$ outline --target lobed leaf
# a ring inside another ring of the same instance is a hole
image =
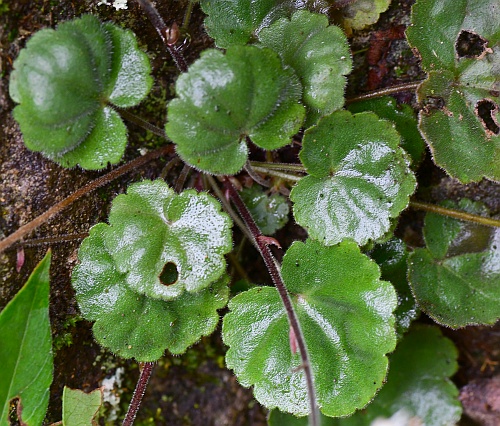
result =
[[[41,262],[36,267],[23,287],[0,313],[0,424],[5,425],[9,424],[10,400],[19,397],[18,410],[22,416],[22,423],[31,426],[41,425],[45,416],[49,400],[49,390],[53,376],[53,365],[52,342],[49,314],[49,272],[51,256],[50,250]]]
[[[177,145],[177,151],[184,161],[196,168],[213,174],[235,174],[244,166],[248,155],[247,137],[259,147],[270,150],[279,148],[289,143],[293,135],[299,130],[304,118],[304,107],[298,103],[301,93],[300,82],[290,69],[283,69],[279,56],[269,49],[246,46],[229,47],[225,55],[221,52],[213,49],[204,51],[199,59],[191,65],[188,72],[180,76],[176,83],[177,97],[168,104],[168,121],[166,125],[166,133]]]
[[[312,240],[293,243],[283,259],[282,274],[290,294],[307,345],[313,372],[318,403],[322,412],[329,416],[345,416],[369,403],[384,380],[387,367],[386,353],[394,349],[396,341],[392,311],[396,306],[396,296],[391,284],[379,280],[380,272],[376,264],[360,253],[359,248],[351,241],[332,247],[326,247]],[[299,352],[292,352],[289,337],[289,326],[283,305],[275,288],[257,287],[234,297],[229,304],[230,312],[223,319],[223,340],[230,347],[225,357],[228,367],[234,370],[242,386],[253,386],[256,399],[265,406],[303,416],[309,413],[307,392]]]
[[[77,389],[72,389],[64,385],[62,403],[62,422],[63,426],[92,426],[97,425],[95,418],[102,404],[103,398],[103,393],[102,389],[97,389],[89,393],[86,393]]]
[[[66,167],[78,164],[87,169],[97,169],[105,167],[109,163],[117,163],[122,157],[127,142],[125,125],[109,104],[124,107],[136,105],[148,94],[152,83],[148,58],[138,47],[133,34],[110,23],[101,24],[95,16],[85,15],[80,18],[60,24],[56,30],[44,29],[35,34],[28,42],[15,61],[9,88],[12,99],[18,103],[13,113],[20,126],[26,146],[33,151],[40,151],[47,157]]]
[[[348,35],[352,34],[352,30],[360,30],[379,21],[380,14],[386,11],[390,7],[391,0],[358,0],[347,4],[342,10],[342,25],[345,29]]]
[[[348,238],[362,245],[371,239],[377,239],[389,230],[391,218],[395,218],[406,207],[415,188],[415,178],[409,167],[409,163],[403,150],[398,147],[399,135],[389,121],[381,120],[373,113],[361,113],[353,115],[346,111],[338,111],[321,119],[318,124],[305,132],[300,157],[310,176],[303,177],[292,190],[290,197],[294,203],[293,210],[296,221],[307,229],[310,236],[326,245],[332,245]]]

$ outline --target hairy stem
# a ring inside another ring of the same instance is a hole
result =
[[[477,224],[493,227],[500,227],[500,220],[469,213],[439,206],[422,202],[412,201],[409,203],[410,207],[415,209],[427,211],[465,221],[473,222]]]
[[[262,167],[253,167],[254,170],[272,176],[278,177],[288,181],[297,182],[301,180],[302,176],[297,176],[271,169],[269,169]]]
[[[281,276],[279,267],[271,251],[260,230],[256,224],[251,214],[233,184],[226,178],[225,185],[232,201],[238,210],[252,236],[252,239],[256,245],[264,261],[279,294],[286,311],[290,326],[295,334],[297,340],[297,344],[302,361],[302,365],[305,375],[311,411],[310,418],[310,426],[319,426],[319,414],[316,402],[315,392],[312,371],[305,342],[296,313],[295,312],[289,295]]]
[[[139,378],[126,415],[124,420],[121,426],[132,426],[135,419],[144,395],[149,380],[152,374],[154,363],[152,362],[146,362],[141,370]]]
[[[124,118],[129,121],[145,129],[158,136],[171,142],[167,137],[163,129],[162,129],[131,113],[125,109],[113,105],[109,105],[113,108]]]
[[[150,152],[102,176],[79,189],[60,202],[51,207],[51,208],[34,219],[21,227],[16,231],[4,239],[0,241],[0,253],[4,251],[22,238],[69,206],[81,197],[129,172],[134,170],[153,160],[172,152],[174,146],[170,144]]]
[[[405,91],[415,91],[422,82],[421,80],[416,82],[412,82],[385,88],[380,89],[361,95],[346,100],[346,104],[350,104],[354,102],[369,99],[376,98],[397,93]]]
[[[261,169],[272,170],[278,170],[292,172],[302,173],[306,173],[305,167],[301,164],[282,163],[262,162],[254,161],[250,161],[250,165],[255,168],[257,167]]]

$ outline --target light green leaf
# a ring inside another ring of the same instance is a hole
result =
[[[262,189],[256,185],[250,188],[246,188],[241,191],[240,195],[250,211],[256,223],[264,235],[271,235],[284,226],[288,221],[289,207],[286,198],[276,193],[271,195],[266,195]]]
[[[412,26],[407,29],[408,42],[421,54],[423,68],[429,73],[428,78],[418,89],[418,99],[425,106],[420,114],[420,130],[431,148],[435,162],[453,176],[464,182],[478,181],[484,177],[494,180],[500,180],[500,133],[498,108],[500,100],[500,54],[500,22],[498,18],[500,7],[497,0],[432,0],[428,1],[417,1],[412,10]]]
[[[439,323],[455,328],[473,324],[494,324],[500,317],[500,229],[483,226],[461,221],[432,213],[428,213],[425,220],[424,237],[427,245],[426,249],[416,249],[409,257],[409,278],[412,289],[420,308]],[[484,214],[484,207],[465,199],[459,203],[458,209],[477,214]],[[446,207],[456,207],[449,204]]]
[[[380,272],[376,264],[360,252],[358,246],[349,241],[330,248],[312,240],[293,243],[283,259],[282,274],[288,289],[304,335],[312,367],[318,403],[322,412],[330,416],[345,416],[366,405],[382,385],[386,374],[387,364],[386,354],[394,349],[396,341],[393,311],[396,306],[396,296],[391,284],[379,280]],[[229,304],[230,312],[223,319],[223,340],[230,347],[226,355],[226,364],[235,372],[242,386],[254,386],[254,395],[260,403],[271,409],[276,407],[283,411],[303,416],[309,413],[306,385],[299,352],[292,353],[289,338],[289,326],[283,305],[275,288],[259,287],[237,295]]]
[[[62,420],[63,426],[90,426],[97,425],[95,418],[103,400],[103,393],[101,389],[97,389],[87,394],[87,393],[77,389],[71,389],[64,385],[63,393],[62,408]]]
[[[269,27],[262,30],[259,34],[259,40],[265,46],[271,48],[280,54],[284,64],[293,68],[302,83],[304,89],[302,99],[308,110],[307,112],[306,127],[315,123],[319,118],[341,108],[344,103],[344,93],[346,82],[346,75],[350,73],[352,66],[351,54],[346,37],[340,28],[333,25],[328,26],[328,19],[325,15],[315,14],[305,10],[295,12],[290,20],[284,18],[277,21]]]
[[[219,320],[218,310],[226,305],[229,293],[227,285],[228,279],[224,276],[204,289],[195,293],[185,292],[172,301],[167,301],[157,298],[145,296],[129,286],[126,273],[120,273],[110,252],[106,247],[104,240],[111,227],[102,223],[91,228],[89,237],[84,240],[79,251],[79,263],[73,271],[72,280],[80,310],[85,319],[96,322],[93,327],[94,336],[99,343],[123,358],[134,358],[138,361],[146,362],[158,360],[167,348],[173,354],[181,354],[202,336],[213,332]]]
[[[9,403],[13,398],[20,397],[19,403],[22,407],[22,422],[29,426],[37,426],[41,425],[47,410],[49,398],[49,389],[52,382],[53,366],[52,342],[49,315],[49,272],[51,256],[50,250],[42,261],[38,264],[23,287],[7,305],[0,314],[0,425],[9,425]]]
[[[332,245],[349,238],[362,245],[371,239],[376,239],[384,235],[391,226],[391,218],[395,218],[406,207],[415,187],[415,179],[403,150],[398,147],[399,136],[391,123],[380,119],[373,113],[361,113],[353,115],[346,111],[337,111],[329,116],[322,118],[319,123],[306,131],[300,157],[310,176],[303,177],[293,189],[290,198],[294,203],[293,210],[296,221],[307,229],[310,236],[326,245]]]
[[[31,38],[14,63],[14,70],[11,75],[9,88],[12,99],[19,104],[14,110],[14,116],[20,125],[26,146],[31,150],[40,151],[46,156],[66,167],[73,166],[78,163],[88,169],[106,168],[107,163],[117,163],[122,157],[126,143],[125,126],[117,114],[107,104],[125,107],[136,105],[148,94],[152,83],[148,58],[138,47],[133,34],[109,23],[101,24],[95,16],[85,15],[81,18],[63,23],[56,30],[42,29]]]
[[[342,9],[342,24],[348,34],[352,34],[352,30],[360,30],[377,22],[381,14],[387,10],[392,0],[357,0],[352,2]]]
[[[176,83],[177,98],[171,101],[168,107],[168,121],[166,125],[166,133],[177,145],[177,151],[184,161],[196,168],[215,174],[234,174],[241,170],[247,159],[248,151],[246,138],[248,137],[259,147],[270,150],[279,148],[289,143],[292,137],[299,129],[304,117],[304,107],[298,103],[301,93],[300,82],[290,69],[283,69],[279,57],[271,50],[248,46],[236,46],[228,49],[225,55],[217,50],[206,50],[196,62],[190,66],[189,71],[179,77]]]

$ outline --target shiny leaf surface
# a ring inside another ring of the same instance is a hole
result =
[[[49,314],[49,272],[51,257],[50,251],[34,270],[25,285],[7,305],[0,314],[0,425],[9,425],[9,403],[12,398],[20,397],[19,403],[22,407],[22,422],[29,426],[38,426],[42,424],[49,403],[49,389],[52,382],[53,367],[52,341]]]
[[[171,301],[145,296],[129,286],[126,273],[120,273],[110,252],[105,246],[105,238],[110,229],[108,225],[102,223],[91,228],[89,237],[84,240],[79,251],[79,263],[73,271],[72,280],[80,310],[85,319],[95,322],[93,329],[95,339],[103,346],[122,357],[135,359],[143,362],[154,361],[160,358],[166,349],[175,354],[181,354],[202,336],[212,333],[220,319],[217,310],[225,306],[228,298],[227,278],[223,277],[197,293],[186,292]]]
[[[97,425],[95,418],[102,404],[103,398],[103,394],[102,389],[97,389],[89,393],[86,393],[77,389],[71,389],[65,386],[63,390],[62,409],[62,422],[63,426],[92,426]]]
[[[379,280],[380,272],[375,263],[361,253],[355,243],[347,242],[329,248],[312,240],[293,243],[283,259],[282,274],[288,289],[305,338],[313,371],[318,402],[322,412],[330,416],[345,416],[366,405],[382,385],[387,369],[387,353],[394,349],[396,341],[393,310],[396,306],[396,296],[391,284]],[[226,357],[227,366],[234,370],[243,386],[253,386],[256,399],[270,409],[276,407],[283,411],[303,416],[309,412],[305,381],[299,353],[292,353],[289,340],[289,327],[285,311],[276,289],[269,287],[258,287],[237,295],[229,304],[230,312],[223,319],[223,339],[229,347]]]
[[[353,115],[346,111],[337,111],[329,116],[322,118],[317,125],[306,131],[300,157],[310,176],[303,177],[293,189],[290,198],[294,203],[293,210],[296,221],[307,229],[311,237],[320,241],[327,245],[333,245],[345,239],[351,239],[363,246],[368,240],[378,238],[388,231],[391,224],[390,219],[396,217],[406,207],[415,187],[415,180],[404,152],[398,146],[399,136],[390,122],[378,119],[374,113],[361,113]]]
[[[244,166],[248,155],[247,136],[259,147],[270,150],[278,148],[290,143],[291,138],[299,129],[305,114],[304,107],[298,103],[301,93],[300,82],[290,69],[283,69],[280,59],[273,51],[250,46],[237,46],[228,49],[225,55],[217,50],[206,50],[196,62],[190,66],[189,71],[179,77],[176,83],[177,98],[169,103],[166,130],[167,134],[177,145],[177,151],[184,161],[196,168],[214,174],[235,174]]]

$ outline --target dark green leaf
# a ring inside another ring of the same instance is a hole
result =
[[[103,395],[102,389],[97,389],[89,393],[86,393],[77,389],[71,389],[65,386],[63,390],[62,411],[62,420],[63,426],[92,426],[97,425],[95,418],[99,409],[102,405]]]

